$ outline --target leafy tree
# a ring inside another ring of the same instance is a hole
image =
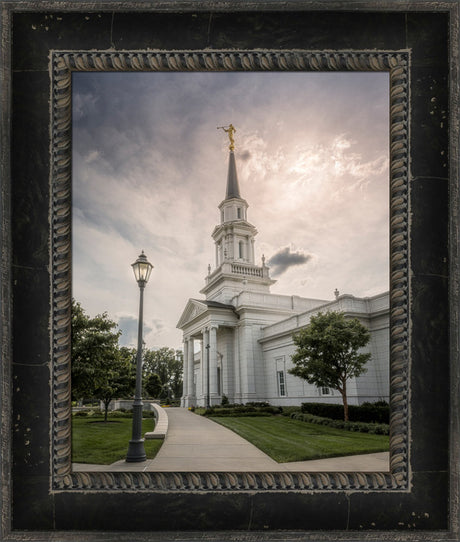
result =
[[[163,387],[159,375],[155,373],[150,373],[145,380],[145,390],[148,395],[154,398],[160,398],[162,390]]]
[[[79,303],[72,300],[72,321],[71,349],[72,367],[72,396],[74,400],[94,398],[104,402],[107,420],[107,411],[110,400],[121,395],[126,395],[132,392],[135,376],[131,360],[133,356],[128,349],[119,349],[118,342],[121,331],[117,330],[117,324],[108,318],[107,312],[92,318],[87,315]]]
[[[152,374],[158,375],[161,386],[159,397],[163,399],[170,398],[179,398],[182,394],[183,374],[183,355],[181,351],[167,347],[163,347],[156,350],[146,350],[144,354],[144,362],[143,366],[144,378],[148,378]]]
[[[124,358],[120,349],[115,354],[110,364],[104,371],[105,375],[103,379],[100,380],[100,384],[94,389],[94,396],[103,402],[104,406],[104,421],[107,421],[109,405],[112,399],[119,397],[127,397],[133,394],[135,386],[135,367],[131,361],[131,356]]]
[[[175,399],[180,398],[183,392],[183,352],[179,350],[175,350],[175,361],[171,365],[171,369],[170,388]]]
[[[344,408],[344,419],[348,421],[347,384],[347,380],[360,375],[366,372],[365,364],[371,358],[371,353],[360,353],[359,349],[367,345],[370,339],[370,332],[355,318],[351,319],[345,318],[344,314],[339,312],[319,313],[310,319],[310,323],[307,327],[293,335],[294,344],[297,346],[297,350],[292,356],[294,367],[288,371],[294,375],[304,379],[309,383],[321,387],[328,387],[338,390],[342,397]]]

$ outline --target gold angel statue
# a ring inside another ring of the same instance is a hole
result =
[[[227,125],[229,126],[225,126],[217,127],[217,129],[223,129],[228,135],[230,143],[229,148],[232,152],[233,151],[235,147],[234,142],[234,132],[236,132],[236,130],[232,124]]]

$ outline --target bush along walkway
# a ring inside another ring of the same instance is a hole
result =
[[[326,426],[338,429],[343,429],[349,431],[382,435],[389,435],[389,424],[383,424],[360,422],[356,422],[340,420],[322,417],[311,414],[299,412],[293,412],[290,417],[293,419],[315,424]]]
[[[290,407],[272,406],[265,402],[251,402],[244,405],[237,404],[233,405],[218,405],[207,409],[203,408],[192,409],[198,414],[208,417],[269,417],[279,415],[287,416],[293,419],[344,430],[381,435],[389,435],[389,424],[381,421],[388,419],[389,413],[388,406],[368,404],[350,407],[350,411],[357,421],[343,421],[343,406],[336,404],[303,403],[301,407]],[[317,412],[325,415],[314,414]],[[374,423],[377,419],[379,423]]]
[[[390,411],[388,403],[384,401],[380,401],[375,403],[370,403],[366,402],[360,405],[348,405],[349,421],[385,424],[389,424]],[[342,404],[320,403],[302,403],[300,410],[301,412],[311,414],[316,416],[338,420],[344,420],[344,408]]]

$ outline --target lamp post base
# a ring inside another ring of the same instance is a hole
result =
[[[144,438],[139,440],[130,440],[126,460],[126,462],[142,462],[147,460],[146,455],[144,447]]]

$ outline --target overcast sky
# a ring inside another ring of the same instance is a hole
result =
[[[235,127],[235,152],[241,196],[249,203],[248,219],[259,230],[254,248],[258,265],[264,253],[276,281],[271,293],[294,294],[310,298],[334,299],[334,289],[358,296],[369,296],[388,290],[389,242],[388,227],[389,175],[388,171],[389,109],[388,73],[196,73],[87,73],[73,74],[73,295],[91,316],[105,311],[118,323],[123,333],[120,344],[136,345],[139,291],[131,266],[143,249],[154,268],[145,292],[144,314],[146,346],[182,347],[181,332],[175,327],[189,298],[200,298],[208,265],[215,267],[212,231],[219,222],[218,204],[224,199],[228,161],[228,136],[216,127],[232,123]]]

